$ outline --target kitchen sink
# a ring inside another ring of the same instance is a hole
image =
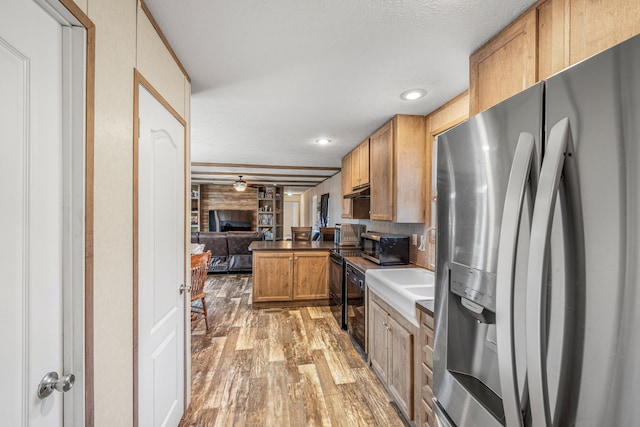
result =
[[[416,326],[419,326],[417,310],[415,306],[416,301],[434,299],[434,275],[431,271],[420,268],[391,268],[389,269],[371,269],[367,270],[365,280],[369,289],[384,300],[401,314],[408,320]]]

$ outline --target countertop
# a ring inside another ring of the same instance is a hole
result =
[[[328,251],[337,247],[334,242],[314,241],[253,241],[249,246],[249,251],[270,251],[313,250],[324,250]]]
[[[434,300],[419,300],[417,301],[416,302],[416,308],[431,315],[432,316],[434,316]]]
[[[360,257],[346,257],[345,261],[365,273],[369,269],[392,268],[424,268],[414,264],[398,265],[383,266],[372,262],[364,258]],[[434,317],[434,300],[418,300],[416,303],[416,308]]]
[[[345,257],[345,261],[351,264],[356,268],[361,271],[366,273],[368,269],[393,268],[415,268],[413,267],[422,268],[413,264],[397,265],[385,265],[387,266],[377,264],[362,257]]]

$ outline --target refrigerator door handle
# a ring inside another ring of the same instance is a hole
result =
[[[507,426],[522,426],[521,404],[518,391],[517,376],[515,359],[514,316],[514,280],[517,244],[527,183],[531,168],[534,150],[534,138],[532,134],[523,132],[519,137],[512,164],[506,192],[500,236],[497,266],[496,301],[496,322],[498,361],[502,398]]]
[[[547,376],[547,288],[545,279],[547,275],[547,255],[555,206],[566,153],[571,137],[568,118],[563,118],[550,130],[545,158],[542,165],[534,207],[528,265],[526,299],[527,303],[526,320],[527,372],[533,427],[543,426],[547,427],[552,425]]]

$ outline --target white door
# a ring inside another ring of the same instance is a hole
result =
[[[180,285],[184,283],[185,225],[184,126],[148,91],[140,84],[139,89],[139,117],[138,204],[138,412],[139,426],[176,426],[184,413],[184,323],[185,295],[180,293]]]
[[[299,227],[299,202],[285,201],[284,204],[284,236],[285,240],[292,239],[291,231],[291,227]]]
[[[0,279],[0,365],[3,369],[3,385],[0,394],[0,425],[61,426],[63,422],[63,400],[72,396],[56,392],[43,399],[37,397],[38,385],[47,372],[63,373],[63,238],[62,117],[62,27],[34,2],[22,0],[4,0],[0,11]]]

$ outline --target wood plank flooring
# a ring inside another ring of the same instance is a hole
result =
[[[251,309],[251,275],[209,275],[205,288],[211,328],[206,333],[203,321],[192,329],[192,402],[180,426],[399,426],[405,425],[376,376],[353,346],[347,334],[339,328],[328,307],[314,307],[271,309]]]

